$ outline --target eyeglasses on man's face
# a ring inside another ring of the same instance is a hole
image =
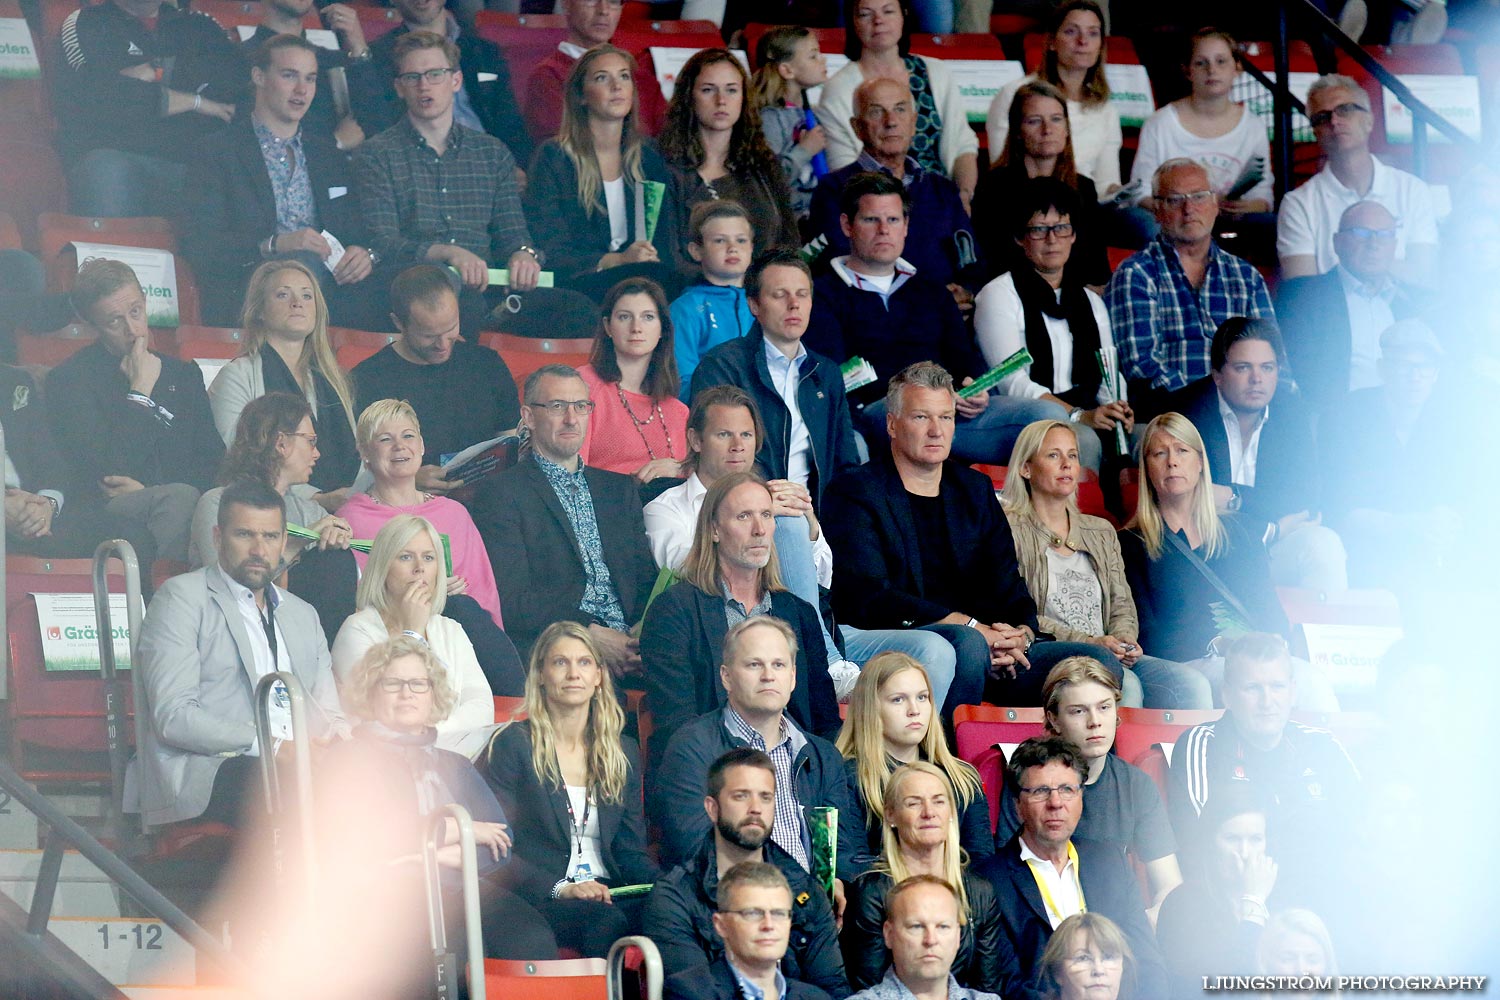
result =
[[[432,68],[422,72],[414,72],[400,73],[396,77],[397,82],[407,86],[414,86],[423,81],[435,85],[441,83],[450,75],[456,71],[452,67]]]
[[[1040,225],[1028,226],[1023,229],[1023,233],[1026,239],[1036,242],[1043,242],[1050,236],[1060,240],[1066,239],[1074,234],[1074,226],[1070,222],[1050,225]]]
[[[1064,784],[1056,786],[1036,786],[1020,788],[1020,795],[1030,802],[1039,803],[1048,801],[1055,791],[1061,801],[1068,802],[1076,798],[1081,790],[1081,786],[1077,784]]]
[[[1324,127],[1331,123],[1336,116],[1341,120],[1369,110],[1357,102],[1346,102],[1333,108],[1315,113],[1308,117],[1313,127]]]
[[[776,923],[790,922],[793,912],[789,909],[773,909],[747,908],[736,910],[721,910],[720,913],[731,914],[749,923],[760,923],[768,916]]]
[[[587,415],[594,411],[595,405],[593,400],[555,400],[527,403],[529,407],[547,412],[552,415],[559,416],[570,407],[576,415]]]
[[[1181,209],[1184,205],[1191,204],[1195,206],[1203,206],[1213,199],[1214,195],[1211,190],[1201,190],[1187,193],[1176,193],[1160,196],[1159,200],[1168,207],[1175,210]]]
[[[1397,227],[1381,228],[1375,228],[1352,226],[1339,230],[1338,235],[1344,235],[1360,241],[1370,241],[1384,243],[1394,242],[1397,236]]]

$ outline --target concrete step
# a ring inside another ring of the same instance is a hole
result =
[[[117,917],[122,914],[116,889],[107,882],[60,880],[55,893],[52,912],[55,917]],[[0,891],[26,909],[30,908],[35,888],[35,880],[20,880],[0,879]]]
[[[12,799],[9,794],[0,788],[0,848],[27,849],[34,849],[39,846],[38,831],[38,822],[34,814]]]
[[[151,987],[192,987],[197,983],[195,950],[183,939],[159,920],[118,918],[55,917],[49,924],[49,930],[110,982],[119,985]]]
[[[241,991],[224,987],[210,986],[184,987],[157,987],[126,985],[120,987],[122,993],[132,1000],[242,1000],[245,994]]]
[[[18,880],[35,879],[39,870],[43,853],[40,849],[2,849],[0,853],[0,880]],[[109,882],[108,877],[78,852],[69,850],[64,852],[60,873],[60,881],[74,881]]]

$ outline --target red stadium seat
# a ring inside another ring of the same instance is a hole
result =
[[[240,36],[237,29],[242,26],[259,26],[262,15],[261,3],[256,0],[193,0],[191,7],[193,11],[208,14],[223,27],[233,40],[240,41]],[[302,19],[303,29],[317,29],[323,26],[316,12],[311,12]]]
[[[367,42],[372,42],[391,31],[402,23],[400,12],[390,7],[361,4],[355,4],[354,8]]]
[[[22,129],[29,134],[14,135],[15,122],[0,126],[0,202],[0,210],[10,214],[19,228],[24,246],[34,247],[38,244],[37,221],[39,216],[65,209],[67,204],[66,187],[63,168],[51,142],[51,125],[39,125]]]
[[[1108,36],[1105,41],[1106,45],[1106,62],[1116,64],[1139,64],[1140,62],[1132,41],[1126,36]],[[1025,35],[1023,47],[1025,57],[1024,62],[1029,72],[1040,67],[1049,36],[1044,32]]]
[[[329,327],[328,331],[332,344],[336,349],[346,346],[352,346],[362,348],[372,348],[377,352],[396,339],[398,335],[394,333],[380,333],[341,327]]]
[[[524,699],[520,697],[502,696],[493,696],[494,708],[494,719],[496,723],[506,723],[513,720],[526,718],[526,714],[522,709]]]
[[[476,16],[476,29],[481,36],[495,43],[501,50],[507,62],[514,92],[518,103],[524,103],[527,82],[538,64],[548,57],[567,36],[566,20],[562,15],[511,14],[482,9]]]
[[[504,360],[517,386],[518,394],[523,391],[525,379],[533,372],[547,364],[556,363],[578,366],[587,363],[593,344],[592,339],[542,339],[522,337],[510,333],[481,333],[480,343],[498,352]]]
[[[916,54],[947,59],[992,60],[1001,61],[1007,58],[998,39],[991,34],[967,34],[955,33],[946,35],[928,34],[912,34],[911,39],[911,51]]]
[[[1121,759],[1133,764],[1155,744],[1172,745],[1182,732],[1197,725],[1214,720],[1223,715],[1222,710],[1168,710],[1133,708],[1119,708],[1118,713],[1119,721],[1114,750]]]
[[[381,348],[358,344],[350,344],[336,349],[336,359],[340,368],[347,372],[352,371],[354,367],[376,354]]]
[[[1041,707],[1005,708],[988,705],[961,705],[953,713],[957,755],[978,768],[989,801],[991,831],[996,828],[1006,758],[1012,748],[1027,739],[1045,734],[1044,713]]]
[[[608,993],[606,982],[607,965],[604,959],[579,958],[547,961],[526,961],[485,959],[484,974],[487,991],[492,995],[510,1000],[606,1000]]]
[[[1118,529],[1120,523],[1117,517],[1106,507],[1102,491],[1095,474],[1085,469],[1078,485],[1077,502],[1081,513],[1102,518]],[[996,491],[999,492],[1004,486],[1008,472],[1008,467],[980,463],[971,466],[976,470],[989,476]]]
[[[59,330],[41,333],[21,332],[16,334],[17,358],[20,364],[56,367],[81,348],[94,342],[96,336],[92,329],[79,324],[72,324]]]
[[[47,272],[48,289],[55,291],[65,291],[71,288],[77,269],[77,258],[71,244],[77,241],[166,250],[174,254],[180,323],[191,325],[199,323],[198,291],[191,267],[179,253],[176,238],[169,220],[159,217],[103,218],[44,213],[38,220],[40,256]]]
[[[820,50],[825,53],[844,53],[845,29],[825,27],[822,28],[809,28],[818,38]],[[759,65],[755,62],[760,39],[776,25],[763,23],[750,23],[744,29],[746,50],[754,67]]]

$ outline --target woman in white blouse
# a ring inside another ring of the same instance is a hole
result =
[[[421,516],[403,514],[393,517],[378,532],[356,592],[357,612],[343,622],[331,650],[334,674],[342,684],[348,680],[371,647],[404,635],[424,641],[444,666],[458,695],[456,706],[437,726],[437,747],[475,758],[483,749],[495,727],[492,688],[461,625],[442,615],[448,585],[441,539],[433,524]]]
[[[886,78],[909,84],[917,106],[917,121],[910,154],[923,167],[948,175],[959,189],[967,209],[979,178],[977,135],[970,129],[960,90],[943,61],[910,53],[910,36],[916,24],[909,0],[845,0],[846,54],[851,61],[825,83],[816,115],[827,134],[826,156],[831,171],[854,163],[863,147],[852,131],[853,93],[865,79]]]
[[[1021,187],[1013,204],[1013,235],[1027,263],[989,282],[975,298],[975,335],[987,364],[994,367],[1025,346],[1033,362],[1005,378],[998,387],[1002,394],[1052,401],[1067,408],[1072,422],[1110,433],[1118,422],[1128,432],[1133,429],[1133,412],[1102,376],[1096,352],[1111,354],[1114,350],[1108,313],[1100,297],[1079,282],[1065,280],[1065,270],[1075,239],[1071,221],[1080,209],[1076,193],[1068,185],[1051,178],[1032,178]],[[1102,444],[1098,434],[1082,434],[1079,441],[1083,462],[1097,471],[1102,458]]]
[[[1221,216],[1237,217],[1273,211],[1273,177],[1267,131],[1262,121],[1247,106],[1230,100],[1230,93],[1240,68],[1237,42],[1228,33],[1212,28],[1205,28],[1192,35],[1184,70],[1191,86],[1190,95],[1172,102],[1154,113],[1142,127],[1130,177],[1142,183],[1145,194],[1140,203],[1147,209],[1154,208],[1149,188],[1156,168],[1171,158],[1190,158],[1203,164],[1208,171],[1211,188],[1218,197]]]

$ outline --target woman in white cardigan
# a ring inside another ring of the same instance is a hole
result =
[[[328,311],[316,279],[304,264],[283,259],[262,264],[250,278],[242,317],[243,347],[241,354],[219,371],[208,392],[216,428],[227,445],[233,442],[240,414],[249,402],[271,392],[285,392],[307,398],[322,455],[311,482],[318,491],[332,493],[352,484],[360,465],[354,438],[353,391],[348,376],[339,368],[328,334]],[[322,505],[330,511],[338,509],[344,498],[341,492]]]
[[[915,23],[908,0],[845,0],[845,23],[849,26],[844,51],[851,61],[825,84],[816,114],[827,135],[826,152],[829,168],[835,170],[855,162],[862,148],[852,129],[853,93],[865,79],[884,77],[909,83],[917,105],[917,124],[910,154],[925,169],[933,169],[950,177],[958,187],[967,209],[978,179],[978,140],[969,124],[959,89],[942,60],[910,54],[910,32]]]
[[[458,703],[438,726],[437,746],[473,758],[482,751],[495,727],[492,689],[462,626],[442,614],[448,584],[441,540],[435,527],[424,517],[402,514],[391,519],[379,530],[355,596],[358,611],[345,620],[331,648],[333,671],[341,684],[347,680],[370,648],[403,634],[424,641],[447,669],[458,694]]]

